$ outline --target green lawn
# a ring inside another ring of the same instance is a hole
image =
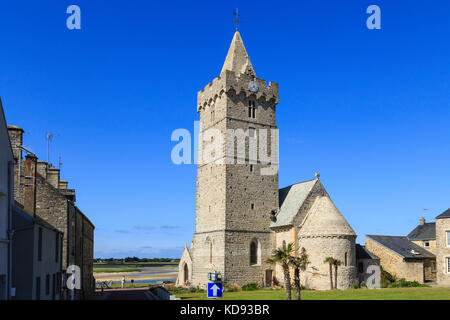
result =
[[[405,288],[367,289],[354,289],[331,291],[314,291],[306,290],[302,291],[302,299],[305,300],[450,300],[450,288],[424,287],[418,287],[416,288]],[[224,292],[224,300],[285,300],[285,293],[284,289],[278,290],[261,289],[253,291]],[[176,291],[172,293],[178,297],[189,300],[207,300],[206,293],[182,293]],[[294,291],[292,297],[295,298]]]

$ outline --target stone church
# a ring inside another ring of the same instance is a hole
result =
[[[304,246],[311,262],[302,274],[302,284],[311,289],[330,289],[329,265],[324,263],[324,259],[330,256],[343,261],[338,273],[338,288],[343,289],[350,287],[357,279],[355,244],[356,234],[333,203],[316,173],[315,179],[279,189],[277,171],[270,175],[262,174],[263,169],[275,163],[261,161],[251,162],[246,154],[243,160],[233,153],[230,161],[223,162],[223,156],[218,155],[208,162],[203,162],[197,166],[196,216],[195,231],[190,248],[186,245],[180,261],[177,285],[184,286],[192,285],[204,287],[208,281],[208,272],[221,272],[224,282],[231,284],[257,283],[263,286],[271,286],[275,280],[283,284],[282,268],[266,263],[274,249],[293,242],[297,252]],[[239,32],[236,30],[220,75],[198,93],[197,111],[200,115],[200,133],[213,127],[224,134],[230,129],[243,129],[250,137],[252,131],[277,129],[276,118],[276,107],[278,103],[278,84],[257,77]],[[269,152],[277,152],[278,146],[272,144]],[[230,142],[224,139],[223,148]]]

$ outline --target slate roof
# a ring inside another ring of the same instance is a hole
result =
[[[389,249],[399,255],[405,259],[416,259],[431,258],[435,258],[435,255],[419,246],[411,242],[408,237],[402,236],[389,236],[371,235],[366,236],[375,241],[381,245]],[[418,254],[411,253],[413,249]]]
[[[280,210],[276,218],[276,222],[273,222],[270,227],[279,227],[291,225],[293,219],[296,215],[311,191],[313,187],[317,181],[317,179],[312,180],[292,185],[279,190],[279,196]]]
[[[446,218],[450,218],[450,208],[444,212],[435,218],[437,219]]]
[[[411,240],[435,240],[436,238],[436,227],[434,222],[432,223],[426,223],[422,225],[418,225],[414,230],[409,233],[407,237]]]
[[[356,250],[356,259],[365,259],[380,260],[380,258],[367,250],[365,247],[357,243],[355,248]]]

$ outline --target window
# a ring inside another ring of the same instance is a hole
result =
[[[424,247],[426,248],[430,247],[430,245],[429,241],[424,241],[423,244]]]
[[[55,262],[58,262],[59,256],[59,236],[58,232],[55,232]]]
[[[215,115],[214,106],[211,106],[211,121],[214,121],[215,117]]]
[[[256,118],[256,105],[255,101],[249,100],[248,103],[249,101],[248,106],[249,104],[248,111],[248,117],[251,118]]]
[[[251,206],[251,210],[254,210],[255,206],[252,202]]]
[[[446,241],[447,247],[450,247],[450,231],[446,231]]]
[[[257,253],[258,249],[258,246],[256,241],[255,240],[251,242],[250,247],[250,265],[256,265],[258,261]]]
[[[253,165],[250,165],[250,172],[253,172],[254,170],[254,169]]]
[[[36,279],[36,286],[35,290],[36,300],[40,300],[41,284],[41,279],[42,278],[38,277]]]
[[[46,275],[46,284],[45,291],[46,295],[49,295],[50,291],[50,275]]]
[[[450,274],[450,257],[447,257],[446,259],[447,269],[447,273]]]
[[[42,235],[43,237],[42,232],[42,228],[39,228],[38,233],[38,261],[42,261]]]
[[[347,266],[348,265],[347,260],[347,256],[348,256],[347,252],[345,252],[344,261],[344,266]]]

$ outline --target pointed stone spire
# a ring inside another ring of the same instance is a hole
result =
[[[224,64],[222,69],[221,74],[225,72],[225,70],[233,71],[237,74],[247,74],[255,76],[255,72],[252,65],[249,57],[246,50],[239,31],[236,31],[232,41]]]

